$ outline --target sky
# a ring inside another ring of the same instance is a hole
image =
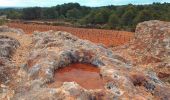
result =
[[[76,2],[84,6],[98,7],[99,6],[114,5],[123,5],[131,3],[134,4],[150,4],[154,2],[161,2],[159,3],[169,2],[170,4],[170,0],[0,0],[0,7],[31,7],[36,6],[45,7],[49,7],[57,5],[71,2],[75,3]]]

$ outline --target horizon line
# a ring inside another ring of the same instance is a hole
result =
[[[60,5],[72,3],[76,3],[80,4],[80,6],[90,7],[94,8],[92,7],[96,8],[94,7],[100,7],[113,6],[122,6],[131,5],[129,4],[134,5],[151,5],[155,3],[166,4],[164,3],[170,4],[170,2],[158,2],[148,3],[136,4],[138,3],[133,4],[133,3],[122,4],[118,4],[114,5],[114,4],[102,6],[93,6],[81,5],[80,3],[76,2],[67,2],[69,3],[58,4],[53,6],[0,6],[0,8],[23,8],[36,7],[46,8],[47,7],[47,8],[52,7],[54,7]]]

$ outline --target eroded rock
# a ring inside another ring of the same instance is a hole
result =
[[[4,83],[3,84],[9,81],[10,75],[9,75],[12,70],[13,67],[11,65],[10,59],[12,55],[20,44],[17,40],[10,37],[4,35],[0,35],[0,83]]]
[[[9,28],[11,27],[5,26],[0,26],[0,33],[9,32],[19,34],[17,35],[24,34],[24,31],[21,29]]]
[[[41,99],[50,100],[56,99],[61,100],[97,100],[117,100],[122,99],[139,100],[137,99],[145,100],[160,99],[164,100],[168,100],[170,95],[169,94],[170,89],[169,85],[162,81],[159,77],[163,77],[162,71],[165,71],[167,76],[169,72],[169,52],[170,32],[169,30],[170,26],[170,22],[154,21],[148,21],[146,22],[140,23],[137,27],[135,35],[135,39],[129,43],[129,44],[112,50],[100,45],[95,44],[87,40],[83,40],[66,32],[56,32],[52,31],[44,32],[36,32],[31,36],[32,40],[31,50],[28,59],[27,57],[27,62],[18,72],[19,75],[24,75],[24,77],[19,77],[20,81],[19,82],[13,90],[14,92],[12,99],[15,100],[21,99],[24,100],[43,100]],[[50,84],[54,83],[54,79],[55,70],[64,67],[73,63],[86,63],[94,65],[99,68],[101,77],[106,80],[106,82],[103,89],[87,89],[74,82],[64,82],[61,87],[56,87]],[[156,74],[159,72],[161,68],[161,76]],[[0,62],[1,66],[5,63]]]

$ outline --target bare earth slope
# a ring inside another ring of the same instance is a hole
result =
[[[0,67],[5,69],[6,73],[12,69],[16,69],[11,73],[11,72],[4,74],[7,76],[13,76],[6,81],[1,80],[0,99],[5,100],[5,99],[20,100],[117,100],[121,99],[130,100],[169,100],[170,96],[170,86],[168,82],[170,63],[170,29],[170,22],[154,21],[148,21],[138,24],[135,35],[135,39],[130,42],[129,44],[111,49],[106,48],[101,45],[96,44],[91,42],[87,40],[83,40],[69,33],[60,31],[56,32],[52,31],[44,32],[35,32],[31,35],[27,35],[21,32],[17,33],[9,31],[7,32],[2,31],[0,34],[9,38],[16,45],[14,49],[12,44],[8,46],[12,48],[12,53],[9,52],[10,57],[4,58],[10,63],[2,63]],[[101,77],[106,81],[102,89],[85,89],[75,82],[64,82],[61,87],[55,87],[55,82],[54,78],[55,70],[66,66],[73,63],[86,63],[94,65],[99,68]],[[6,40],[0,38],[4,43],[11,44]],[[14,67],[5,67],[13,64]],[[6,49],[1,48],[0,50],[9,50],[8,48]],[[1,52],[1,55],[4,55],[4,52]]]
[[[16,23],[8,23],[7,26],[15,28],[20,28],[24,30],[26,34],[31,34],[35,31],[47,31],[51,30],[58,31],[63,31],[68,32],[82,39],[86,39],[91,41],[95,43],[101,43],[107,46],[116,46],[124,44],[131,40],[133,38],[133,34],[135,33],[123,31],[108,30],[98,29],[76,28],[71,27],[57,26],[41,25],[36,24],[32,24]]]

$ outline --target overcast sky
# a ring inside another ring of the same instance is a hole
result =
[[[11,7],[27,7],[36,6],[47,7],[54,6],[60,4],[72,2],[76,2],[81,4],[82,5],[95,7],[98,6],[113,5],[123,5],[131,3],[134,4],[150,4],[154,2],[159,2],[163,3],[164,2],[169,2],[170,4],[170,0],[0,0],[0,6],[2,7],[6,6]]]

